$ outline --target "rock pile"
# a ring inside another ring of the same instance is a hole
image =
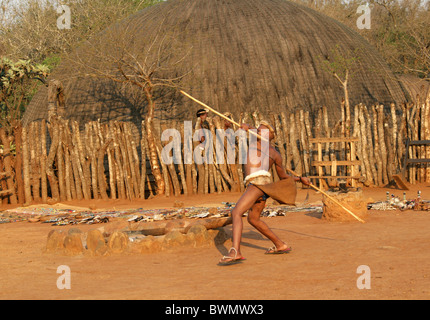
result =
[[[138,230],[130,230],[130,226],[124,227],[124,224],[120,223],[102,227],[85,232],[77,228],[72,228],[67,231],[61,230],[53,230],[48,234],[45,253],[73,256],[79,255],[90,256],[105,256],[115,254],[138,254],[153,253],[173,249],[181,246],[196,247],[204,247],[225,242],[228,238],[225,230],[221,227],[214,229],[208,229],[203,223],[195,223],[185,226],[179,221],[175,223],[172,223],[164,228],[165,234],[161,235],[146,235]]]

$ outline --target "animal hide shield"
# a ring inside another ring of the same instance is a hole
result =
[[[297,192],[296,184],[293,177],[290,176],[286,179],[280,180],[276,182],[268,184],[262,185],[254,185],[262,191],[273,199],[277,201],[282,204],[291,205],[295,205],[295,203]]]

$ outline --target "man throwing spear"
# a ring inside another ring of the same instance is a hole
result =
[[[258,130],[259,135],[252,131],[253,135],[259,138],[255,141],[250,143],[245,166],[247,188],[232,211],[233,225],[233,245],[228,254],[220,260],[220,264],[229,264],[237,262],[244,259],[240,251],[240,245],[243,227],[242,216],[249,209],[248,221],[260,232],[273,242],[274,246],[266,251],[266,254],[279,254],[291,252],[291,247],[287,246],[283,241],[276,236],[264,222],[260,220],[260,215],[265,205],[265,201],[270,197],[283,204],[290,204],[295,205],[296,189],[295,182],[300,181],[305,185],[309,186],[323,194],[359,221],[365,224],[365,221],[358,217],[350,210],[344,206],[334,198],[312,184],[308,178],[298,177],[292,170],[286,169],[291,173],[295,175],[295,177],[288,175],[282,165],[281,156],[268,142],[274,138],[274,128],[266,121],[261,121]],[[203,103],[182,90],[181,93],[238,127],[248,131],[251,127],[247,125],[240,126],[238,123]],[[271,184],[269,169],[275,164],[277,173],[281,180]],[[260,135],[266,131],[266,139]]]
[[[302,177],[293,177],[287,174],[282,165],[281,154],[268,142],[276,136],[273,127],[266,121],[261,121],[257,133],[258,138],[251,140],[248,151],[245,167],[246,176],[245,181],[247,188],[232,211],[233,227],[232,247],[226,256],[223,256],[219,262],[220,265],[232,264],[244,260],[240,248],[243,226],[242,216],[248,209],[248,222],[258,230],[262,234],[272,241],[274,245],[266,251],[266,254],[282,254],[291,252],[291,248],[278,237],[260,218],[261,213],[265,206],[266,200],[271,197],[281,203],[295,205],[296,189],[295,182],[301,182],[306,185],[310,184],[309,179]],[[275,164],[280,181],[272,183],[269,171],[273,164]],[[247,131],[252,128],[248,124],[243,124],[241,128]]]

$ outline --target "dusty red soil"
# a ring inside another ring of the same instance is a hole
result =
[[[21,222],[0,225],[0,299],[204,299],[273,300],[300,299],[430,299],[430,211],[370,211],[366,223],[354,222],[329,222],[321,219],[320,215],[304,213],[288,213],[286,217],[264,218],[268,225],[282,238],[293,247],[293,252],[287,255],[266,256],[263,252],[272,245],[245,221],[242,251],[247,260],[240,264],[224,267],[217,266],[218,259],[229,249],[230,239],[219,247],[199,248],[184,247],[170,252],[136,255],[113,255],[105,257],[90,257],[84,256],[70,257],[43,253],[49,231],[61,228],[66,230],[72,226],[59,227],[48,224]],[[138,202],[96,201],[67,204],[95,208],[161,208],[172,207],[176,198],[163,198]],[[187,206],[220,205],[224,201],[236,202],[240,194],[228,194],[178,198]],[[59,290],[56,285],[58,276],[57,268],[61,265],[68,265],[71,271],[71,290]],[[357,268],[361,265],[367,265],[371,272],[371,289],[357,289]],[[366,188],[363,193],[373,201],[384,201],[387,190],[402,197],[402,190],[378,188]],[[407,193],[408,199],[415,198],[417,190],[422,190],[423,200],[430,200],[430,184],[413,186]],[[310,190],[310,202],[321,201],[321,195]],[[297,202],[302,202],[308,190],[299,190]],[[79,225],[85,231],[96,227],[93,225]],[[226,231],[230,234],[232,226],[226,226]]]

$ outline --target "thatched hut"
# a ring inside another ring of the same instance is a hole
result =
[[[413,75],[406,74],[399,77],[402,84],[409,96],[412,102],[418,103],[424,101],[430,93],[430,83],[428,80],[419,78]]]
[[[400,83],[375,49],[355,31],[331,18],[301,5],[284,0],[170,0],[141,11],[107,30],[80,47],[70,59],[65,59],[51,77],[63,83],[66,97],[66,116],[81,123],[92,120],[108,121],[112,120],[133,121],[139,128],[146,109],[146,102],[141,89],[133,85],[117,83],[106,78],[81,77],[75,64],[77,60],[85,61],[87,71],[91,71],[93,67],[111,74],[112,66],[105,69],[101,63],[111,56],[113,65],[119,51],[144,54],[164,41],[167,56],[156,63],[168,63],[170,67],[168,78],[184,76],[180,84],[182,89],[220,111],[231,111],[236,117],[242,112],[251,112],[257,109],[264,113],[296,110],[300,108],[313,112],[324,106],[328,107],[330,119],[339,119],[341,101],[344,96],[343,89],[333,75],[322,68],[322,60],[332,58],[332,49],[337,46],[346,56],[356,52],[358,58],[349,87],[351,105],[362,103],[369,105],[377,103],[388,105],[393,102],[399,105],[408,98]],[[163,119],[175,118],[192,119],[199,106],[174,90],[159,91],[156,117]],[[47,117],[47,88],[42,88],[34,97],[24,116],[25,123]]]

